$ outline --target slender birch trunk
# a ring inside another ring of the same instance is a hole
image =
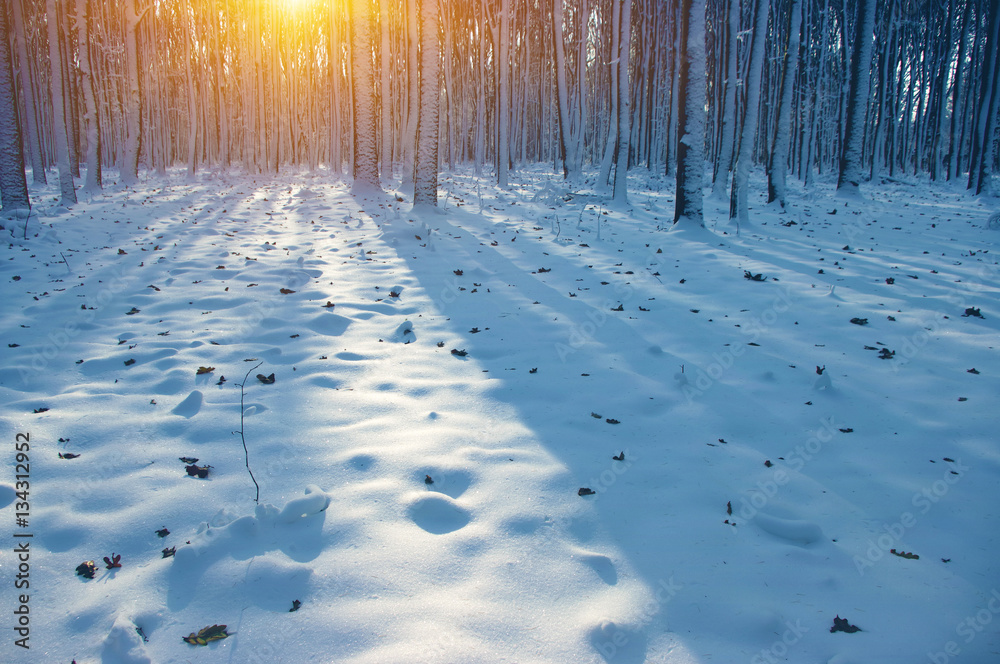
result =
[[[71,168],[65,107],[64,76],[62,68],[61,43],[59,36],[56,0],[47,0],[47,19],[51,73],[50,80],[56,155],[58,170],[62,205],[70,207],[78,202]]]

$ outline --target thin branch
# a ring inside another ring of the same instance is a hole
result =
[[[245,463],[249,474],[256,487],[256,492],[255,503],[259,504],[259,496],[260,488],[249,466],[248,453],[244,432],[244,406],[245,384],[251,372],[259,367],[264,362],[260,362],[250,369],[245,376],[244,381],[240,384],[241,390],[241,414],[240,419],[241,427],[239,431],[244,449],[245,455]]]

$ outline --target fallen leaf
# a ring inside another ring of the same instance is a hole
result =
[[[182,637],[184,641],[190,644],[204,646],[210,642],[223,639],[229,636],[226,625],[213,625],[201,629],[197,634],[192,633],[187,637]]]
[[[97,570],[94,560],[82,562],[76,569],[76,574],[89,579],[94,579]]]

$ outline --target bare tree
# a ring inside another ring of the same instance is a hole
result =
[[[12,57],[10,46],[10,29],[7,12],[0,10],[0,202],[5,213],[23,209],[30,209],[30,202],[25,174],[20,125],[17,113]]]
[[[70,207],[77,203],[74,181],[71,168],[66,116],[65,93],[65,83],[61,53],[62,43],[59,33],[58,9],[56,0],[47,0],[47,19],[51,73],[50,82],[55,140],[56,157],[58,165],[61,199],[63,206]]]
[[[414,178],[414,205],[437,206],[439,116],[440,81],[440,49],[438,33],[440,21],[440,5],[438,0],[420,0],[420,99]]]
[[[857,14],[852,48],[848,89],[844,139],[841,154],[837,190],[840,195],[855,196],[859,195],[859,187],[862,177],[863,143],[871,77],[871,64],[876,5],[876,0],[857,0]]]
[[[122,160],[121,175],[122,182],[127,185],[134,185],[138,180],[138,164],[141,145],[142,123],[142,99],[140,85],[140,68],[138,56],[138,39],[137,34],[140,22],[145,16],[152,3],[148,4],[141,12],[137,11],[136,0],[126,0],[124,7],[125,17],[125,54],[128,86],[125,97],[125,146]]]
[[[787,4],[787,34],[786,45],[783,61],[780,97],[768,167],[768,202],[777,201],[784,209],[786,200],[786,182],[787,164],[791,132],[790,121],[794,80],[796,76],[799,57],[799,36],[801,25],[801,0],[789,0]]]
[[[352,47],[352,68],[354,123],[354,187],[361,189],[379,189],[377,153],[376,102],[374,85],[373,14],[370,0],[352,0],[351,28],[353,32]]]
[[[618,76],[618,135],[613,198],[617,203],[627,203],[627,174],[629,163],[630,135],[630,99],[629,58],[631,51],[631,10],[632,0],[621,0],[621,10],[619,47],[617,56]]]
[[[705,4],[697,0],[681,0],[680,9],[679,38],[684,50],[679,65],[678,104],[678,125],[679,139],[677,147],[676,194],[674,217],[674,224],[704,227],[703,210],[703,191],[706,83],[705,76]]]
[[[749,220],[748,186],[749,174],[754,158],[754,145],[757,135],[760,112],[761,78],[763,67],[769,9],[770,4],[769,0],[755,0],[754,20],[747,77],[745,83],[745,108],[736,164],[733,174],[729,218],[744,226]]]

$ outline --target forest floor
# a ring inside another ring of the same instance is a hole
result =
[[[0,484],[4,661],[119,664],[203,662],[488,663],[986,662],[1000,659],[1000,444],[1000,248],[1000,233],[984,228],[995,200],[918,179],[864,187],[865,201],[838,200],[829,181],[793,190],[785,213],[754,198],[749,228],[728,226],[725,202],[706,199],[707,230],[672,232],[672,182],[635,178],[628,208],[610,208],[592,191],[570,194],[557,175],[518,171],[508,192],[464,172],[444,177],[439,211],[415,210],[395,192],[359,200],[328,173],[289,173],[270,179],[173,172],[128,191],[115,184],[69,211],[57,207],[55,185],[37,190],[27,239],[5,239],[0,252],[0,434],[7,462]],[[204,647],[182,639],[212,625],[226,626],[204,634]],[[95,561],[93,579],[77,573],[84,561]],[[30,571],[19,578],[16,545]]]

